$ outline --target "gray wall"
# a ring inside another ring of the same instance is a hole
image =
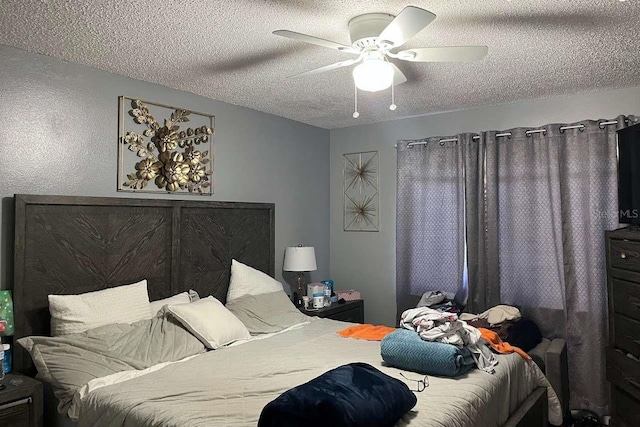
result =
[[[356,288],[360,290],[365,300],[365,321],[373,323],[393,325],[395,321],[395,248],[396,156],[394,147],[395,140],[436,136],[453,135],[463,132],[476,132],[486,130],[498,130],[521,126],[538,126],[556,122],[568,123],[586,119],[612,118],[620,114],[631,114],[640,115],[640,87],[573,96],[523,101],[501,105],[424,116],[334,130],[330,133],[331,145],[330,165],[331,171],[331,275],[338,289]],[[380,233],[344,232],[342,220],[342,153],[378,150],[380,157]]]
[[[17,193],[122,197],[153,197],[235,201],[274,202],[276,207],[276,274],[281,279],[283,251],[286,246],[300,243],[316,246],[318,271],[312,274],[313,279],[323,280],[329,273],[329,131],[286,119],[183,92],[0,45],[0,196],[3,200],[0,254],[0,287],[11,289],[13,224],[11,196]],[[120,95],[135,97],[215,115],[215,193],[213,197],[165,195],[146,195],[116,192],[118,101]]]

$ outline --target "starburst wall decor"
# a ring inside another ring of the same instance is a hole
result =
[[[343,154],[344,166],[343,172],[344,176],[344,210],[343,214],[345,231],[378,231],[379,217],[379,159],[377,150],[368,152]]]
[[[132,98],[120,97],[120,126],[118,191],[163,192],[208,195],[213,194],[212,140],[213,136],[214,116]],[[155,117],[165,117],[161,125]]]

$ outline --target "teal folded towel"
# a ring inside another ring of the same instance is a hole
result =
[[[384,338],[381,343],[381,356],[386,363],[391,366],[423,374],[448,377],[454,377],[464,374],[475,366],[475,362],[469,350],[452,345],[436,342],[425,341],[416,332],[403,329],[399,329]]]

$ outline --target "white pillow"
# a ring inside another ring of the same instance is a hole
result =
[[[200,297],[192,299],[190,293],[196,291],[191,291],[187,292],[182,292],[171,297],[150,302],[152,316],[151,317],[155,316],[162,307],[168,304],[170,305],[181,304],[188,304],[192,301],[200,299]]]
[[[166,310],[174,316],[180,323],[209,348],[214,350],[218,348],[240,340],[246,340],[250,338],[250,333],[241,321],[233,314],[219,301],[212,296],[210,296],[188,304],[180,304],[167,306]]]
[[[260,271],[232,259],[231,276],[227,296],[227,302],[238,298],[244,295],[258,295],[280,291],[284,291],[281,283],[268,275]]]
[[[48,299],[51,318],[51,336],[57,336],[83,332],[104,325],[119,323],[133,323],[137,321],[150,318],[151,314],[146,279],[134,284],[115,287],[93,292],[76,295],[49,295]]]

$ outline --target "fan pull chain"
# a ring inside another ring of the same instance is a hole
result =
[[[354,83],[354,93],[355,105],[354,109],[353,118],[356,119],[359,117],[358,106],[357,85],[356,87]]]
[[[392,81],[391,90],[391,95],[392,101],[390,106],[389,107],[390,110],[392,111],[396,110],[397,106],[395,103],[395,85]]]

